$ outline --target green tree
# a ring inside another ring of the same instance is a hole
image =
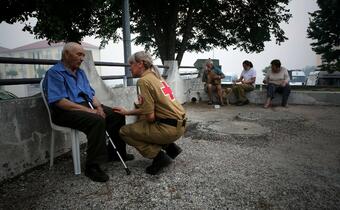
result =
[[[44,74],[45,74],[47,70],[45,68],[39,67],[39,68],[35,70],[36,76],[38,78],[42,78]]]
[[[262,70],[263,75],[264,77],[271,68],[271,65],[270,65],[266,67]]]
[[[314,66],[307,66],[302,69],[304,72],[306,76],[306,77],[312,72],[316,70],[316,67]]]
[[[9,78],[13,78],[17,76],[18,74],[19,73],[15,70],[13,69],[9,69],[11,70],[6,71],[6,76],[11,77]]]
[[[135,24],[132,25],[132,31],[138,35],[135,40],[137,44],[144,44],[146,49],[155,48],[157,54],[162,60],[171,60],[176,59],[180,64],[185,52],[202,52],[217,48],[227,49],[229,47],[238,48],[247,52],[261,52],[264,48],[264,41],[271,41],[271,33],[275,38],[278,43],[283,42],[286,38],[283,31],[278,25],[283,21],[289,21],[290,15],[283,5],[288,3],[288,0],[249,0],[245,1],[233,0],[226,1],[210,0],[195,1],[191,0],[164,0],[164,1],[152,0],[148,1],[137,0],[131,1],[132,13],[132,20]]]
[[[321,70],[326,70],[330,72],[336,71],[340,71],[340,0],[318,0],[317,2],[320,8],[321,9],[309,14],[311,15],[311,18],[308,30],[307,28],[308,37],[316,41],[311,44],[312,48],[316,53],[321,55],[322,61],[322,65],[320,66]]]
[[[113,2],[117,1],[103,0],[75,0],[71,1],[65,0],[28,0],[24,1],[16,0],[1,0],[0,18],[0,22],[3,21],[10,23],[20,22],[25,23],[23,30],[32,33],[38,38],[47,39],[52,42],[66,41],[72,41],[79,42],[84,36],[101,36],[110,35],[110,39],[117,40],[118,36],[107,31],[109,28],[105,28],[105,20],[109,18],[115,22],[110,24],[110,29],[113,27],[113,31],[121,26],[121,15],[117,11],[117,16],[115,16],[117,9],[112,9],[120,7]],[[37,20],[36,24],[34,25],[27,21],[29,18],[33,18]],[[99,28],[99,25],[104,27],[104,29]],[[120,17],[116,19],[115,17]]]
[[[247,52],[261,52],[264,48],[264,42],[269,41],[274,38],[278,44],[287,39],[279,24],[288,21],[291,16],[285,7],[290,0],[222,0],[203,0],[199,1],[193,0],[150,0],[146,1],[140,0],[134,0],[130,2],[131,20],[131,30],[136,36],[134,40],[137,45],[143,45],[146,50],[151,50],[164,61],[176,59],[180,65],[185,52],[201,52],[210,50],[214,48],[228,49],[229,47],[238,48]],[[94,35],[102,40],[102,46],[112,40],[117,41],[119,37],[118,31],[121,27],[122,14],[121,7],[123,0],[87,0],[77,1],[55,0],[27,0],[30,4],[28,8],[25,7],[26,1],[12,0],[3,0],[6,5],[1,7],[0,11],[6,11],[6,15],[1,13],[0,21],[4,20],[8,22],[25,21],[29,17],[34,17],[38,20],[35,26],[27,24],[24,29],[34,34],[39,38],[46,38],[51,41],[79,41],[85,36]]]

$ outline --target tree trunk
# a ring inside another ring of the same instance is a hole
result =
[[[192,37],[192,32],[191,32],[193,25],[192,16],[194,12],[194,10],[190,7],[187,13],[187,17],[185,27],[185,29],[183,34],[183,38],[178,51],[177,54],[176,59],[178,62],[178,66],[180,66],[182,60],[185,52],[187,49],[187,44],[188,40]]]

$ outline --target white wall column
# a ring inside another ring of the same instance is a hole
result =
[[[164,65],[169,67],[169,69],[167,71],[167,78],[166,80],[168,84],[171,88],[175,96],[177,101],[178,101],[182,104],[186,102],[187,98],[186,93],[187,92],[185,82],[180,76],[179,71],[178,64],[177,60],[173,60],[169,61],[165,61],[164,64]]]

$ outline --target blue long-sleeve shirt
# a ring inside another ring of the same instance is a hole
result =
[[[46,74],[44,81],[44,90],[46,91],[47,97],[48,102],[50,105],[64,98],[65,98],[75,103],[80,103],[85,102],[85,99],[78,94],[85,93],[92,103],[95,92],[91,86],[86,75],[84,71],[80,68],[76,70],[76,76],[72,75],[70,71],[66,69],[62,62],[58,62],[58,63],[49,69]]]

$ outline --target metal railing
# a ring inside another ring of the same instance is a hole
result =
[[[49,65],[53,65],[60,61],[59,60],[47,59],[40,59],[22,58],[0,57],[0,64],[28,64]],[[35,84],[38,84],[42,78],[16,78],[14,79],[0,79],[0,86],[9,85]],[[297,90],[333,90],[340,91],[339,87],[325,86],[291,86],[292,89]],[[103,66],[124,67],[129,66],[128,64],[115,62],[110,62],[94,61],[94,66]],[[104,80],[109,80],[124,79],[125,75],[113,75],[109,76],[100,76]],[[186,68],[190,68],[195,69],[195,66],[180,66],[181,69]],[[193,75],[198,73],[181,73],[182,76],[189,75]],[[160,68],[165,68],[165,69],[169,68],[168,66],[156,65]],[[260,89],[260,84],[256,85],[256,89]],[[227,85],[223,85],[228,87],[232,85],[229,84]],[[127,77],[129,79],[133,77]],[[265,85],[262,86],[265,88]]]
[[[39,59],[23,58],[1,57],[0,58],[0,64],[25,64],[32,65],[36,64],[43,65],[53,65],[60,61],[59,60],[45,59]],[[41,80],[43,78],[16,78],[14,79],[0,79],[0,86],[5,85],[12,85],[31,84],[38,84]],[[105,66],[124,67],[128,67],[129,65],[124,63],[112,62],[111,62],[94,61],[94,65],[97,66]],[[114,75],[110,76],[101,76],[102,80],[107,80],[124,79],[126,75]],[[168,66],[158,65],[156,65],[160,68],[165,68],[165,69],[169,68]],[[195,68],[192,66],[193,67],[188,66],[184,66],[179,68]],[[133,78],[131,77],[127,77],[127,79]]]

